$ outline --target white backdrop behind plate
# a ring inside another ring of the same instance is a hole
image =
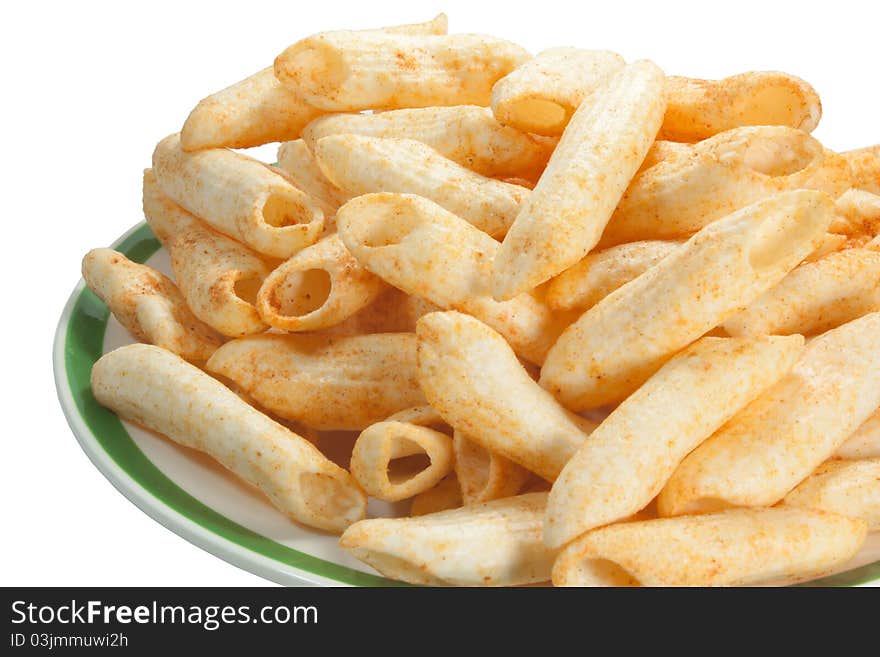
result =
[[[0,486],[4,524],[0,580],[1,585],[250,585],[266,583],[195,548],[142,514],[101,477],[78,447],[57,405],[51,371],[51,341],[58,315],[79,274],[79,260],[89,248],[106,245],[140,218],[140,181],[155,142],[179,128],[191,107],[202,97],[267,66],[280,51],[303,36],[325,29],[363,28],[428,19],[441,10],[448,13],[452,31],[492,33],[520,43],[532,51],[560,45],[613,49],[630,59],[652,58],[669,74],[716,78],[746,70],[779,69],[799,75],[815,86],[822,96],[824,115],[815,135],[830,148],[841,150],[880,142],[880,50],[876,38],[880,4],[875,2],[667,2],[604,2],[380,1],[271,2],[154,0],[149,3],[15,3],[5,8],[0,34],[3,99],[0,109],[3,130],[2,185],[2,262],[5,291],[2,320],[3,453]],[[257,155],[272,159],[275,147],[259,149]]]

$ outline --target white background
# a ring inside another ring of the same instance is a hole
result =
[[[58,316],[79,275],[80,258],[89,248],[106,245],[140,219],[140,183],[156,140],[178,129],[198,99],[268,65],[287,45],[315,31],[336,28],[362,28],[425,20],[441,10],[448,12],[452,31],[493,33],[520,43],[534,52],[556,44],[615,49],[628,58],[652,58],[668,73],[717,78],[750,69],[782,69],[808,79],[822,94],[824,117],[815,135],[832,149],[846,149],[880,142],[880,41],[880,2],[860,2],[738,2],[518,1],[383,2],[379,0],[302,2],[152,0],[148,2],[5,3],[0,26],[0,136],[2,140],[0,226],[3,296],[0,351],[2,397],[0,585],[252,585],[266,582],[204,553],[156,524],[115,491],[81,452],[58,407],[51,370],[51,344]],[[260,150],[271,159],[275,148]]]

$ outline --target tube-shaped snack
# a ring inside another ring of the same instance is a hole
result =
[[[223,342],[221,335],[193,315],[176,285],[161,273],[147,266],[133,262],[120,253],[102,247],[88,252],[82,262],[82,275],[87,285],[108,307],[117,320],[138,340],[157,345],[188,360],[199,362],[206,360]]]
[[[348,529],[339,540],[340,546],[387,577],[415,584],[439,586],[514,586],[548,581],[556,552],[546,547],[542,541],[541,522],[547,493],[534,493],[412,518],[380,518],[361,521]]]
[[[258,252],[277,258],[287,258],[318,239],[324,225],[324,215],[318,204],[283,177],[256,160],[226,149],[216,149],[187,153],[181,149],[179,135],[174,134],[158,143],[153,155],[153,169],[162,190],[169,198],[219,231],[246,244]]]
[[[338,533],[365,516],[367,499],[348,472],[328,460],[309,442],[250,406],[221,383],[168,351],[148,345],[129,345],[104,355],[92,368],[91,385],[96,399],[123,418],[165,435],[176,443],[207,453],[239,477],[263,491],[275,506],[292,518],[307,525]]]
[[[453,437],[454,467],[460,487],[464,504],[481,503],[517,495],[532,475],[525,469],[505,457],[486,448],[469,438],[462,431],[455,431]]]
[[[546,304],[530,294],[524,294],[505,302],[494,301],[488,286],[492,263],[501,246],[485,233],[426,198],[409,194],[382,193],[359,196],[340,208],[337,219],[339,233],[346,246],[363,266],[395,287],[425,299],[443,308],[455,309],[478,317],[503,335],[519,355],[539,365],[570,318],[563,315],[555,316]]]
[[[586,310],[625,284],[639,276],[658,263],[682,245],[682,242],[657,240],[626,243],[590,254],[555,278],[548,286],[546,294],[547,303],[556,310]]]
[[[377,192],[409,193],[419,195],[429,199],[493,237],[500,238],[504,236],[530,192],[527,188],[480,175],[444,157],[425,143],[409,139],[390,139],[351,134],[325,136],[316,143],[315,154],[321,169],[330,180],[353,196]]]
[[[454,473],[448,476],[435,486],[415,496],[412,500],[410,508],[410,516],[416,517],[462,507],[463,503],[461,489]]]
[[[334,214],[339,207],[352,197],[347,193],[331,182],[322,172],[314,156],[302,139],[285,142],[279,146],[277,157],[278,162],[277,167],[282,170],[295,186],[323,204],[325,215],[329,213]]]
[[[880,407],[873,415],[868,418],[838,449],[834,457],[853,460],[875,458],[880,458]]]
[[[758,202],[706,227],[654,267],[600,301],[564,331],[548,355],[542,369],[540,383],[572,410],[584,410],[621,400],[636,389],[671,356],[728,318],[774,285],[811,252],[833,217],[833,202],[823,192],[801,190],[779,194]]]
[[[766,506],[776,503],[834,453],[880,406],[880,313],[872,313],[828,332],[810,342],[800,359],[789,373],[685,458],[665,486],[658,499],[660,513],[665,516],[710,511],[733,506]]]
[[[445,157],[482,175],[493,177],[519,177],[529,180],[536,180],[546,165],[556,144],[556,140],[529,135],[498,123],[489,108],[470,105],[405,109],[369,114],[339,114],[318,118],[303,130],[303,139],[312,151],[320,138],[336,134],[355,134],[386,138],[404,138],[418,140],[428,145]]]
[[[381,279],[362,267],[346,248],[337,234],[332,234],[301,251],[275,269],[264,281],[256,297],[256,304],[263,321],[274,328],[295,332],[324,329],[338,324],[352,316],[375,300],[388,287]]]
[[[675,356],[609,415],[583,443],[554,483],[548,503],[544,534],[548,546],[562,546],[588,530],[626,518],[643,508],[655,497],[686,455],[711,435],[740,410],[783,376],[793,365],[802,351],[804,341],[801,336],[758,338],[703,338]]]
[[[721,586],[789,583],[826,574],[855,555],[865,541],[867,528],[863,521],[834,514],[793,508],[733,509],[707,515],[666,518],[616,524],[591,531],[565,547],[560,553],[553,567],[552,579],[554,586]]]
[[[372,303],[344,321],[323,331],[324,335],[357,335],[381,333],[407,333],[414,332],[418,319],[425,314],[439,310],[438,307],[418,297],[410,295],[389,285]]]
[[[487,35],[469,34],[437,35],[410,35],[373,31],[366,32],[336,31],[317,34],[293,44],[275,59],[275,76],[281,83],[294,90],[312,105],[326,111],[339,112],[369,109],[391,109],[469,104],[488,105],[492,87],[496,81],[530,58],[528,51],[513,43]]]
[[[530,290],[579,261],[596,245],[614,210],[651,146],[661,123],[665,104],[662,71],[650,61],[639,61],[624,68],[595,94],[595,101],[583,103],[572,117],[546,169],[507,234],[495,262],[491,278],[495,299],[504,300]]]
[[[842,157],[826,149],[806,132],[784,127],[760,126],[731,130],[690,147],[688,155],[661,162],[643,172],[633,180],[616,209],[602,237],[601,247],[639,240],[685,238],[703,227],[743,207],[779,192],[797,189],[818,189],[835,198],[850,187],[850,169]]]
[[[143,187],[143,210],[148,223],[153,232],[169,252],[176,282],[189,308],[196,317],[227,337],[238,337],[263,331],[268,327],[261,319],[254,305],[257,291],[271,270],[263,258],[242,244],[212,229],[166,197],[160,189],[152,170],[145,170]]]
[[[500,123],[513,127],[523,132],[553,136],[561,135],[571,117],[582,102],[617,72],[625,66],[625,60],[618,54],[610,51],[590,50],[567,47],[558,47],[545,50],[496,82],[492,90],[491,105],[494,114]]]
[[[853,174],[853,187],[876,194],[880,194],[880,144],[840,153],[849,163]]]
[[[506,341],[488,326],[474,318],[457,312],[435,312],[422,317],[417,324],[419,382],[429,403],[452,427],[483,447],[505,457],[552,482],[595,425],[565,410],[529,376]]]
[[[315,335],[259,335],[233,340],[215,352],[206,365],[207,371],[230,379],[261,406],[283,418],[300,422],[310,427],[325,430],[361,430],[401,410],[426,403],[417,381],[416,340],[413,334],[399,333],[341,337]]]
[[[838,216],[832,224],[831,231],[852,237],[856,237],[864,235],[874,236],[880,234],[880,195],[859,189],[854,188],[847,191],[836,200],[835,205]]]
[[[792,271],[778,284],[753,301],[748,307],[723,323],[723,328],[732,335],[788,334],[796,333],[810,335],[824,332],[868,313],[880,310],[880,252],[865,249],[851,248],[830,254],[816,261],[803,264]]]
[[[816,91],[805,81],[789,74],[775,71],[752,71],[717,80],[704,80],[673,76],[666,79],[667,108],[660,134],[662,139],[676,141],[695,142],[709,138],[718,133],[738,127],[760,125],[793,127],[810,133],[818,124],[822,111],[820,99]]]
[[[355,443],[351,457],[350,469],[352,474],[368,495],[384,501],[394,502],[409,498],[432,488],[452,472],[454,459],[452,438],[431,425],[444,424],[439,415],[429,407],[419,407],[399,412],[385,420],[371,425],[362,431]]]
[[[824,462],[814,473],[786,495],[783,501],[784,506],[823,511],[860,519],[867,523],[869,532],[880,529],[880,458],[863,460],[836,460]]]

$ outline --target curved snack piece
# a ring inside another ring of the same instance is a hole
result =
[[[334,214],[339,207],[350,199],[352,196],[335,185],[322,173],[314,156],[301,138],[296,140],[285,142],[280,145],[277,153],[278,169],[281,169],[292,183],[296,187],[323,204],[325,215]]]
[[[340,546],[387,577],[415,584],[439,586],[515,586],[548,581],[556,551],[544,546],[541,534],[541,521],[547,493],[533,493],[413,518],[381,518],[364,520],[350,527],[340,538]]]
[[[539,382],[570,409],[579,411],[622,400],[658,370],[668,358],[731,316],[780,280],[813,250],[833,217],[833,202],[822,192],[801,190],[779,194],[750,206],[708,226],[653,268],[603,299],[565,330],[546,358]]]
[[[505,300],[530,290],[576,263],[595,246],[619,201],[649,150],[659,128],[665,106],[662,71],[652,62],[640,61],[625,67],[595,94],[595,101],[583,103],[570,121],[542,176],[506,236],[493,268],[492,287],[495,299]]]
[[[337,214],[338,233],[348,249],[364,267],[395,287],[425,299],[442,308],[451,308],[474,315],[502,334],[518,354],[532,362],[540,364],[570,318],[563,315],[555,316],[545,304],[530,294],[524,294],[505,302],[494,301],[488,285],[492,264],[501,246],[485,233],[428,199],[409,194],[380,193],[357,197],[342,207]]]
[[[840,154],[847,160],[851,167],[853,175],[853,187],[876,194],[880,194],[880,144],[844,152]]]
[[[851,178],[849,167],[842,157],[826,149],[814,138],[805,132],[787,127],[760,126],[735,129],[689,147],[688,154],[660,162],[642,173],[633,180],[614,212],[599,246],[607,246],[639,240],[656,239],[674,239],[688,236],[732,212],[779,192],[798,189],[818,189],[835,198],[850,188]]]
[[[417,325],[419,382],[430,405],[455,429],[485,448],[505,457],[552,482],[595,425],[565,410],[529,376],[506,341],[488,326],[470,316],[455,312],[437,312],[422,316]]]
[[[550,546],[560,547],[588,530],[626,518],[644,508],[657,495],[684,457],[750,402],[781,378],[792,366],[802,351],[804,339],[800,336],[748,339],[726,338],[703,338],[673,358],[610,414],[584,442],[562,471],[551,489],[545,521],[545,540]]]
[[[880,252],[864,249],[852,248],[830,254],[816,261],[803,264],[792,271],[777,285],[752,302],[747,308],[724,322],[723,327],[730,335],[794,334],[814,335],[824,332],[869,313],[880,310]]]
[[[162,191],[173,201],[221,232],[246,244],[260,253],[277,258],[287,258],[318,239],[324,224],[324,215],[318,204],[283,177],[258,161],[226,149],[216,149],[187,153],[180,148],[179,134],[167,137],[158,144],[153,155],[153,169]]]
[[[460,487],[463,500],[466,505],[486,502],[516,495],[530,478],[531,473],[507,458],[488,449],[469,438],[461,431],[455,431],[453,437],[454,467]]]
[[[390,139],[351,134],[342,134],[323,137],[316,143],[315,154],[321,169],[330,180],[353,196],[376,192],[413,193],[429,199],[493,237],[501,239],[506,233],[530,192],[527,188],[482,176],[444,157],[425,143],[409,139]]]
[[[223,342],[222,337],[209,326],[197,319],[188,308],[182,294],[172,281],[159,272],[147,266],[132,262],[123,255],[110,249],[102,248],[88,252],[82,262],[82,275],[87,285],[108,307],[117,320],[138,340],[157,345],[188,360],[199,362],[206,360]]]
[[[733,509],[707,515],[657,519],[612,525],[591,531],[570,544],[561,551],[553,567],[552,579],[554,586],[733,586],[795,581],[816,577],[829,572],[852,557],[860,548],[866,537],[866,526],[863,521],[834,514],[790,508]]]
[[[319,118],[308,125],[303,132],[303,139],[312,151],[320,138],[336,134],[354,134],[384,138],[406,138],[423,142],[445,157],[484,176],[495,177],[519,177],[529,180],[536,180],[546,165],[556,144],[556,140],[529,135],[498,123],[489,108],[470,105],[405,109],[369,114],[338,114]]]
[[[523,132],[552,136],[561,135],[573,114],[582,102],[617,72],[625,66],[625,61],[619,54],[609,51],[580,49],[569,47],[558,47],[545,50],[496,82],[493,88],[490,104],[494,114],[500,123],[513,127]]]
[[[268,335],[252,336],[231,341],[215,352],[206,365],[207,371],[230,379],[261,406],[283,418],[296,421],[319,430],[361,430],[401,410],[426,403],[417,381],[416,340],[414,334],[398,333],[340,337],[313,335]]]
[[[868,531],[880,530],[880,459],[876,458],[871,460],[843,461],[827,461],[783,499],[783,506],[801,508],[834,513],[863,520],[868,524]]]
[[[91,383],[96,400],[123,418],[163,434],[176,443],[207,453],[239,477],[263,491],[277,508],[292,518],[307,525],[334,532],[340,532],[366,515],[366,498],[348,472],[331,462],[306,440],[248,405],[221,383],[166,350],[146,345],[129,345],[104,355],[92,368]]]
[[[315,107],[332,112],[357,111],[367,109],[392,109],[466,104],[487,105],[495,82],[531,57],[525,49],[511,42],[487,35],[471,34],[436,35],[409,35],[378,32],[335,31],[316,34],[292,45],[276,58],[274,68],[276,77],[281,83],[294,90]]]
[[[551,307],[558,310],[576,310],[583,311],[593,306],[611,293],[642,274],[680,247],[684,242],[672,241],[640,241],[623,244],[590,254],[552,280],[547,289],[546,300]]]
[[[711,511],[734,506],[765,506],[775,504],[834,453],[880,406],[880,313],[872,313],[833,330],[811,341],[791,372],[739,413],[715,434],[687,456],[666,484],[658,499],[660,515],[667,516]]]
[[[880,195],[859,189],[854,188],[847,191],[838,198],[835,203],[838,216],[832,224],[831,231],[855,238],[862,236],[868,236],[872,237],[880,234]]]
[[[667,78],[667,108],[660,134],[660,139],[685,142],[697,142],[724,131],[743,126],[763,125],[772,126],[786,126],[810,132],[818,125],[822,111],[820,99],[816,92],[807,82],[789,74],[773,71],[743,73],[718,80],[703,80],[673,76]]]
[[[224,335],[235,337],[261,332],[267,328],[254,307],[257,291],[270,270],[265,261],[257,254],[238,242],[215,231],[166,197],[160,189],[152,170],[145,170],[143,185],[143,209],[148,224],[155,235],[169,252],[176,282],[189,308],[196,317]]]
[[[839,458],[855,460],[859,459],[880,458],[880,407],[876,412],[863,423],[838,449],[835,453],[835,457]]]
[[[387,333],[414,333],[418,319],[424,315],[439,310],[437,306],[417,297],[408,294],[388,285],[386,290],[367,306],[341,323],[324,330],[323,334],[336,336]]]
[[[381,279],[362,267],[346,248],[338,234],[332,234],[301,251],[275,269],[264,281],[256,297],[256,304],[263,321],[274,328],[290,331],[312,331],[334,326],[354,315],[373,301],[388,287]]]
[[[395,502],[412,497],[435,487],[453,471],[453,451],[452,438],[439,430],[439,425],[448,429],[440,416],[428,406],[403,410],[383,421],[369,426],[359,435],[352,452],[350,467],[351,473],[368,495],[384,501]]]
[[[455,475],[451,474],[435,486],[415,496],[412,500],[410,511],[410,516],[415,517],[458,508],[463,505],[461,489]]]

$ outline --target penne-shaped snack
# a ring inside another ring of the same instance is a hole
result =
[[[169,253],[176,282],[189,308],[195,316],[225,336],[236,337],[264,331],[268,327],[261,319],[255,307],[257,291],[271,270],[264,259],[242,244],[212,229],[166,197],[160,189],[152,170],[145,170],[143,185],[143,210],[150,228]]]
[[[307,525],[334,532],[340,532],[366,515],[366,498],[348,472],[328,460],[308,441],[253,408],[218,381],[166,350],[146,345],[129,345],[104,355],[92,368],[91,387],[96,399],[123,418],[163,434],[176,443],[207,453],[243,480],[257,487],[286,515]]]
[[[833,217],[833,201],[820,191],[800,190],[782,193],[752,205],[706,227],[654,267],[601,300],[564,331],[547,356],[539,383],[570,409],[579,411],[623,400],[663,365],[671,356],[731,316],[778,282],[812,251]]]
[[[159,346],[188,360],[198,362],[206,360],[223,342],[222,336],[193,315],[176,285],[164,275],[148,266],[132,262],[123,255],[110,249],[102,248],[88,252],[82,262],[82,275],[86,284],[106,305],[119,322],[138,340]]]
[[[819,334],[871,312],[880,310],[880,252],[866,249],[852,248],[832,253],[816,261],[803,264],[792,271],[778,284],[753,301],[748,307],[723,323],[723,328],[731,335],[789,334],[798,333],[806,335]]]
[[[274,328],[293,332],[318,330],[334,326],[354,315],[375,300],[388,287],[381,279],[362,267],[346,248],[338,234],[332,234],[301,251],[275,269],[264,281],[256,297],[256,306],[263,321]]]
[[[645,272],[681,246],[683,242],[654,240],[626,243],[600,251],[591,253],[551,281],[547,289],[546,296],[547,303],[553,308],[559,310],[585,310],[593,306],[611,293]]]
[[[599,244],[604,247],[639,240],[673,239],[687,237],[707,225],[743,207],[779,192],[798,189],[815,189],[823,191],[835,198],[850,188],[850,169],[842,157],[825,148],[806,132],[787,127],[759,126],[731,130],[689,147],[688,154],[663,161],[644,171],[633,180],[614,212]]]
[[[880,194],[880,145],[867,147],[840,153],[849,162],[853,175],[853,187],[876,194]]]
[[[587,531],[628,517],[645,507],[658,493],[684,457],[744,407],[789,371],[802,351],[804,340],[801,336],[758,338],[703,338],[675,356],[610,414],[583,443],[555,481],[549,498],[544,531],[545,540],[551,547],[560,547]]]
[[[445,478],[435,486],[413,497],[410,508],[410,516],[415,517],[458,508],[463,505],[461,489],[454,473]]]
[[[293,44],[275,59],[274,69],[277,79],[312,105],[328,112],[357,111],[367,109],[391,109],[471,104],[488,106],[492,87],[496,81],[530,58],[527,50],[506,40],[480,34],[420,35],[397,34],[377,31],[336,31],[317,34]]]
[[[322,172],[314,156],[302,138],[297,140],[284,142],[279,147],[277,157],[278,162],[277,166],[295,186],[322,204],[325,215],[334,214],[339,207],[350,199],[351,195],[347,193],[332,183]]]
[[[548,306],[531,294],[524,294],[503,303],[492,299],[489,283],[492,264],[501,245],[485,233],[426,198],[410,194],[380,193],[357,197],[339,209],[337,216],[339,234],[348,249],[364,267],[392,285],[410,294],[421,297],[442,308],[459,310],[478,317],[504,336],[520,356],[539,365],[570,318],[564,315],[554,315]]]
[[[532,476],[530,472],[505,457],[486,448],[469,438],[462,431],[455,431],[453,436],[454,466],[464,504],[476,504],[512,496],[520,493],[524,485]]]
[[[872,415],[837,449],[834,455],[837,458],[855,460],[859,459],[880,458],[880,408]]]
[[[290,183],[287,179],[258,161],[226,149],[211,149],[187,154],[181,149],[179,135],[174,134],[161,141],[153,152],[153,169],[162,191],[173,201],[221,232],[249,246],[260,253],[277,258],[286,258],[319,239],[324,223],[324,214],[317,203]]]
[[[860,548],[866,539],[866,527],[863,521],[834,514],[793,508],[732,509],[707,515],[666,518],[617,524],[593,530],[565,547],[553,565],[552,579],[554,586],[742,586],[798,581],[827,574],[850,559]]]
[[[454,459],[452,437],[430,425],[445,424],[438,414],[429,407],[419,407],[402,411],[381,422],[373,424],[362,431],[356,441],[352,452],[350,466],[351,473],[367,494],[383,501],[394,502],[410,498],[433,488],[452,472]]]
[[[721,132],[743,126],[765,125],[770,126],[785,126],[811,132],[818,125],[822,111],[820,99],[816,91],[805,81],[786,73],[771,71],[753,71],[732,76],[719,80],[704,80],[673,76],[666,79],[667,108],[660,134],[660,139],[683,142],[698,142]]]
[[[421,318],[417,324],[419,382],[430,405],[455,429],[486,449],[503,456],[550,481],[554,480],[595,424],[568,412],[530,377],[506,341],[488,326],[467,315],[452,311],[431,313]]]
[[[531,181],[537,180],[547,163],[556,144],[556,140],[530,135],[500,124],[487,107],[465,105],[460,106],[405,109],[369,114],[339,114],[322,117],[309,124],[303,131],[303,139],[312,151],[320,138],[336,134],[354,134],[384,138],[405,138],[423,142],[447,158],[480,174],[491,177],[520,177]]]
[[[595,101],[584,102],[571,118],[547,167],[504,239],[492,272],[492,288],[496,299],[505,300],[532,289],[576,263],[595,246],[619,201],[649,150],[661,123],[665,104],[663,90],[664,74],[653,62],[640,61],[626,66],[595,93]]]
[[[860,519],[866,522],[869,531],[880,530],[880,458],[864,460],[836,460],[824,462],[814,473],[785,496],[783,506],[823,511]]]
[[[429,146],[416,140],[380,138],[353,134],[340,134],[323,137],[315,144],[315,154],[321,169],[329,179],[352,196],[378,192],[408,193],[420,195],[431,200],[494,238],[503,238],[530,192],[527,188],[480,175],[444,157]]]
[[[864,235],[873,236],[880,234],[880,195],[859,189],[854,188],[847,191],[838,198],[835,203],[838,216],[832,224],[831,230],[836,233],[840,233],[850,237],[856,237]]]
[[[268,335],[252,336],[228,342],[209,359],[206,369],[233,382],[264,408],[280,417],[320,430],[361,430],[401,410],[426,403],[417,381],[416,339],[414,334],[398,333],[340,337],[316,335]]]
[[[548,581],[557,551],[547,548],[542,541],[541,521],[547,493],[533,493],[418,517],[368,519],[351,526],[338,541],[340,546],[387,577],[415,584],[438,586],[516,586]]]
[[[776,503],[834,453],[880,406],[880,313],[872,313],[836,328],[811,341],[792,370],[772,387],[741,411],[722,428],[685,458],[665,486],[658,499],[660,514],[666,516],[705,512],[735,506],[768,506]]]
[[[438,307],[418,297],[410,295],[388,285],[385,290],[370,304],[344,321],[323,331],[323,335],[358,335],[382,333],[414,333],[418,319],[424,315],[439,310]]]
[[[524,132],[552,136],[561,135],[573,114],[583,101],[606,82],[614,74],[625,66],[625,61],[619,54],[610,51],[578,49],[570,47],[559,47],[545,50],[496,82],[492,90],[490,106],[499,122]]]

